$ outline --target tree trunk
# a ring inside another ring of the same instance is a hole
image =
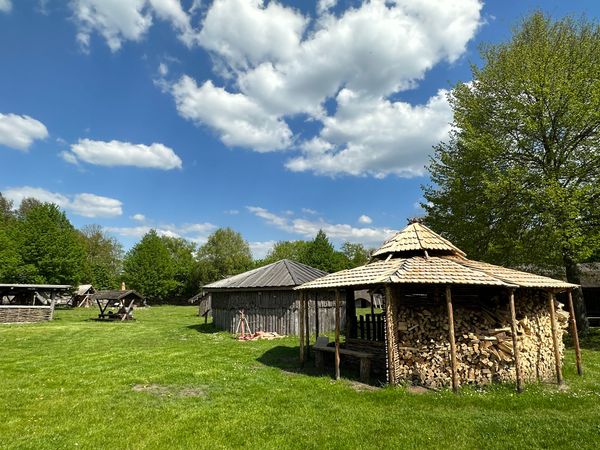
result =
[[[573,290],[572,295],[578,330],[580,334],[584,334],[588,331],[589,325],[582,289],[580,287]],[[567,282],[580,285],[580,273],[577,265],[570,257],[565,257],[564,260]]]

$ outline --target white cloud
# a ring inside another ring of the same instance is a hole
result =
[[[358,222],[362,224],[370,224],[373,222],[371,218],[368,216],[366,215],[362,215],[358,218]]]
[[[12,148],[25,151],[29,149],[34,140],[45,139],[48,135],[47,129],[43,123],[26,115],[8,114],[4,114],[0,113],[0,144]]]
[[[241,212],[239,210],[235,209],[231,209],[229,210],[225,210],[224,213],[228,215],[237,215]]]
[[[65,210],[81,216],[93,218],[98,217],[114,217],[122,215],[122,202],[116,199],[96,195],[88,193],[81,193],[73,195],[66,195],[49,191],[42,188],[27,186],[6,188],[2,193],[5,197],[13,202],[15,208],[18,208],[23,199],[28,198],[34,198],[42,202],[48,202],[53,203]]]
[[[257,259],[261,259],[265,257],[272,249],[276,242],[276,241],[272,240],[267,241],[261,241],[249,242],[250,249],[254,258]]]
[[[153,229],[161,236],[166,236],[178,238],[184,238],[196,243],[202,243],[206,242],[208,235],[218,227],[206,221],[205,223],[186,223],[179,225],[171,224],[141,225],[130,227],[107,227],[104,229],[114,234],[126,237],[140,238]]]
[[[302,212],[306,214],[315,215],[319,212],[313,209],[307,208],[302,208],[301,211]]]
[[[207,81],[200,88],[193,79],[184,75],[177,83],[172,86],[172,92],[180,115],[185,118],[199,123],[203,123],[211,126],[218,132],[222,141],[229,146],[249,147],[261,152],[265,152],[289,147],[291,140],[291,132],[285,122],[267,113],[251,99],[240,93],[232,94],[221,88],[215,87],[211,81]]]
[[[145,222],[146,220],[146,219],[145,215],[138,213],[131,216],[131,219],[140,222]]]
[[[12,5],[11,0],[0,0],[0,12],[8,13],[11,12],[12,8]]]
[[[60,155],[68,162],[73,162],[80,161],[92,164],[111,167],[118,166],[134,166],[144,168],[153,168],[165,170],[178,169],[182,168],[182,161],[171,148],[159,143],[154,143],[150,145],[139,144],[135,144],[113,140],[109,142],[103,141],[96,141],[88,139],[80,139],[77,144],[72,144],[70,152],[64,152]]]
[[[466,45],[480,26],[481,0],[422,0],[370,0],[331,15],[328,11],[338,3],[332,0],[321,0],[317,5],[317,17],[307,17],[297,10],[272,1],[267,4],[261,0],[217,0],[208,8],[200,34],[200,44],[212,54],[216,73],[232,78],[226,90],[207,80],[199,87],[191,77],[184,76],[170,88],[181,117],[212,127],[226,145],[246,147],[260,152],[293,148],[301,153],[287,162],[288,169],[332,175],[339,174],[385,176],[392,174],[407,177],[422,175],[432,145],[447,137],[451,112],[442,90],[423,105],[414,105],[398,100],[399,93],[417,86],[431,68],[443,62],[455,62],[465,51]],[[301,114],[323,125],[322,130],[313,136],[294,136],[285,120]],[[323,106],[328,99],[336,106],[330,114]]]
[[[168,74],[169,70],[167,65],[164,63],[160,63],[159,66],[158,71],[161,76],[164,77]]]
[[[73,13],[73,18],[78,28],[77,39],[84,50],[88,50],[92,33],[99,33],[105,40],[110,49],[114,52],[120,49],[124,41],[140,41],[152,25],[154,17],[170,22],[177,32],[181,41],[189,47],[193,46],[197,40],[196,34],[190,23],[190,17],[182,8],[179,0],[71,0],[71,6]]]
[[[261,218],[268,224],[289,233],[299,235],[307,239],[312,239],[317,234],[319,230],[323,230],[329,238],[337,242],[349,241],[362,243],[369,246],[379,245],[393,234],[395,231],[387,228],[371,227],[354,227],[348,224],[337,224],[328,222],[322,219],[316,220],[309,220],[302,218],[292,218],[275,214],[262,207],[254,206],[248,206],[247,209],[253,214]]]

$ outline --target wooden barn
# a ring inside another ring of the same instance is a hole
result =
[[[242,309],[252,332],[261,331],[276,332],[282,335],[297,335],[299,331],[299,293],[294,291],[295,287],[323,276],[328,273],[297,262],[285,259],[268,265],[203,286],[204,293],[210,293],[213,322],[217,327],[235,333],[240,317]],[[323,293],[320,297],[318,310],[313,307],[306,311],[306,318],[322,332],[334,330],[334,320],[335,301],[334,296],[329,293]]]
[[[373,254],[372,261],[364,266],[331,274],[300,286],[297,290],[302,293],[301,309],[317,302],[322,292],[334,291],[337,305],[347,304],[347,320],[345,342],[340,341],[341,318],[337,320],[335,343],[327,345],[327,338],[319,338],[313,349],[318,363],[328,356],[333,360],[336,376],[340,374],[340,360],[361,364],[361,376],[368,377],[368,370],[385,374],[390,384],[406,382],[433,388],[451,385],[456,390],[461,383],[482,384],[499,381],[515,382],[519,392],[525,381],[555,381],[562,384],[563,333],[570,322],[575,345],[578,370],[581,374],[581,361],[572,304],[571,290],[578,286],[558,280],[467,259],[465,254],[453,244],[419,223],[414,222],[395,235]],[[366,289],[383,294],[383,312],[372,317],[357,316],[351,309],[354,290]],[[315,331],[305,324],[300,330],[301,362],[308,358],[309,335]],[[563,291],[571,314],[563,310],[555,296]]]
[[[55,306],[58,299],[70,292],[71,286],[67,285],[27,284],[0,284],[0,323],[28,323],[52,320]]]

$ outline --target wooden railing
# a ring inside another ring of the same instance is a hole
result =
[[[383,316],[380,312],[379,314],[366,314],[355,317],[356,323],[356,327],[354,327],[357,335],[351,337],[358,339],[360,339],[383,342],[384,340],[384,331]]]

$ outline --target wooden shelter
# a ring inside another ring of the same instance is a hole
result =
[[[374,251],[372,262],[358,268],[337,272],[304,284],[297,288],[303,295],[302,307],[318,301],[317,293],[332,290],[336,293],[336,304],[354,304],[353,290],[366,288],[384,294],[384,303],[380,321],[373,317],[370,322],[349,312],[344,346],[340,342],[340,312],[336,313],[335,366],[338,378],[340,358],[346,352],[357,352],[372,359],[373,370],[385,373],[389,383],[409,382],[429,387],[452,386],[455,391],[461,383],[481,384],[496,381],[514,381],[520,392],[525,381],[554,380],[562,384],[562,334],[570,317],[575,345],[578,370],[581,374],[581,361],[570,290],[578,286],[558,280],[467,259],[464,252],[422,224],[413,222]],[[310,328],[305,326],[300,331],[301,361],[307,357]],[[571,314],[566,313],[555,299],[558,292],[566,292]],[[380,331],[372,324],[381,322]]]
[[[299,331],[299,293],[292,290],[297,286],[323,276],[328,273],[297,262],[286,259],[203,286],[203,292],[210,293],[213,322],[219,328],[235,333],[240,317],[240,311],[244,311],[249,327],[253,332],[260,331],[275,332],[282,335],[297,335]],[[331,331],[334,327],[334,300],[332,294],[321,295],[318,309],[312,308],[306,311],[306,319],[312,322],[319,331]]]
[[[70,301],[69,302],[70,306],[77,307],[88,307],[92,306],[93,302],[92,296],[96,291],[92,284],[84,284],[78,286]]]
[[[99,291],[92,295],[92,299],[97,303],[100,311],[97,319],[106,320],[117,320],[124,321],[133,319],[133,308],[137,302],[138,305],[144,303],[144,297],[134,290],[106,290]]]
[[[0,323],[23,323],[38,322],[48,320],[52,320],[56,302],[59,296],[69,292],[72,286],[68,285],[30,284],[0,284]]]

